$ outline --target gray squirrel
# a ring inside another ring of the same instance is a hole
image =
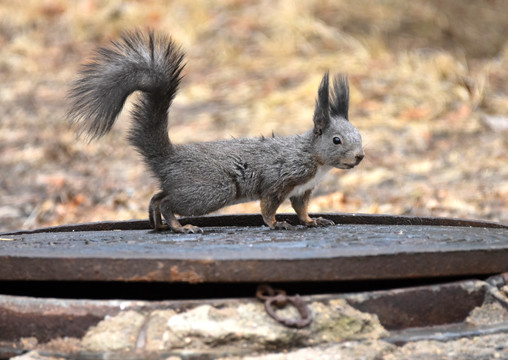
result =
[[[90,139],[98,138],[110,131],[130,94],[141,90],[141,95],[134,106],[128,140],[138,151],[159,182],[161,191],[153,196],[149,205],[149,218],[151,226],[157,231],[168,227],[178,233],[191,233],[202,232],[201,228],[189,224],[182,226],[175,215],[188,216],[207,214],[232,204],[259,199],[264,222],[272,229],[291,229],[295,227],[285,221],[277,221],[275,215],[280,203],[289,198],[301,224],[309,227],[334,225],[333,221],[322,218],[310,218],[308,214],[309,199],[313,189],[332,168],[351,169],[360,163],[364,156],[360,132],[348,121],[349,99],[349,86],[347,76],[339,75],[333,79],[333,88],[329,90],[329,73],[325,73],[320,84],[313,117],[314,128],[304,134],[284,137],[245,138],[180,145],[172,143],[168,135],[168,113],[181,81],[184,53],[169,36],[135,31],[124,34],[119,41],[113,41],[110,47],[100,48],[89,63],[84,64],[69,93],[70,107],[68,116],[77,126],[78,133],[86,133]]]

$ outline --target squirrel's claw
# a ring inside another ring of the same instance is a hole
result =
[[[316,218],[313,219],[317,226],[331,226],[335,225],[334,221],[320,217]]]
[[[175,232],[180,233],[190,234],[190,233],[194,234],[199,233],[203,233],[203,231],[200,227],[188,224],[183,226],[176,228],[171,229]]]
[[[308,227],[317,227],[332,226],[336,224],[331,220],[320,217],[316,218],[310,218],[310,221],[303,222],[302,224]]]
[[[288,223],[287,221],[276,221],[271,227],[271,229],[280,230],[293,230],[297,229],[297,227]]]

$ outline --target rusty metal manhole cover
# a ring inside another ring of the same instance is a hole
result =
[[[191,283],[214,282],[264,282],[323,281],[409,278],[493,274],[508,271],[508,226],[493,223],[452,219],[365,215],[325,215],[341,225],[324,228],[304,229],[293,231],[273,231],[263,226],[259,215],[236,216],[209,216],[187,220],[204,228],[205,234],[174,234],[170,232],[156,233],[148,230],[148,222],[141,221],[86,224],[51,228],[28,232],[17,232],[1,235],[13,241],[0,241],[0,280],[135,281],[187,282]],[[295,223],[296,218],[290,214],[283,217]]]

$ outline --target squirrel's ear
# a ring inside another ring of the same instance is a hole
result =
[[[344,119],[348,120],[349,98],[349,87],[347,75],[341,74],[334,78],[333,85],[333,90],[331,96],[331,115],[344,118]]]
[[[314,116],[314,134],[318,136],[322,134],[325,129],[329,126],[330,122],[329,88],[329,74],[330,73],[326,72],[323,77],[319,87],[318,94],[316,101]]]

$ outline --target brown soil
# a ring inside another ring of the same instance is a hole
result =
[[[125,140],[128,112],[124,112],[110,135],[90,144],[76,138],[65,118],[65,94],[80,65],[98,45],[103,45],[124,30],[150,27],[170,34],[188,51],[185,78],[170,115],[170,137],[178,143],[234,137],[301,133],[311,126],[315,94],[323,71],[349,73],[351,86],[351,120],[363,134],[367,157],[359,167],[348,172],[336,170],[316,191],[310,211],[383,213],[461,217],[508,222],[508,44],[506,39],[508,2],[425,1],[305,1],[255,2],[232,0],[182,2],[150,1],[46,1],[0,2],[0,115],[0,231],[88,221],[145,218],[148,201],[157,188],[137,155]],[[256,202],[223,209],[227,213],[259,212]],[[287,203],[279,211],[291,211]]]

